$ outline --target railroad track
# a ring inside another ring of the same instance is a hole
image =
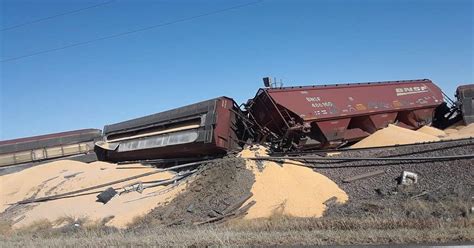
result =
[[[339,152],[341,153],[346,152],[363,151],[370,150],[368,151],[384,149],[385,150],[390,149],[394,149],[408,147],[415,147],[437,145],[445,145],[445,147],[450,147],[454,145],[452,144],[457,144],[465,142],[467,143],[461,145],[466,146],[474,145],[474,136],[469,138],[459,139],[437,141],[431,142],[425,142],[409,144],[382,146],[355,148],[330,149],[316,150],[301,151],[289,152],[275,152],[268,154],[271,156],[296,156],[313,155],[326,156],[326,154]]]
[[[432,161],[450,161],[464,159],[474,159],[474,138],[465,138],[467,139],[448,140],[410,144],[387,146],[383,146],[360,148],[349,148],[320,150],[293,152],[277,152],[271,153],[270,157],[254,158],[257,160],[268,160],[281,161],[285,159],[299,160],[309,164],[317,162],[318,166],[308,166],[314,168],[335,168],[330,164],[337,164],[337,167],[344,168],[346,163],[351,162],[356,163],[360,166],[374,166],[374,162],[382,166],[386,166],[394,164],[409,163],[424,163]],[[27,164],[23,165],[18,165],[4,166],[0,168],[0,175],[8,174],[37,165],[38,164]],[[118,164],[123,165],[133,163],[142,163],[147,165],[156,166],[163,162],[171,162],[167,160],[136,160],[134,161],[125,161]],[[176,165],[184,163],[195,162],[204,162],[212,160],[215,157],[198,158],[179,160],[172,160]],[[330,157],[326,154],[339,152],[343,154]],[[457,151],[463,147],[465,151],[460,154],[459,152],[455,153],[448,151]],[[425,155],[430,154],[436,153],[436,155]]]

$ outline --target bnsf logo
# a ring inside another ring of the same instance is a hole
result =
[[[428,92],[428,87],[426,86],[420,86],[418,87],[409,87],[397,88],[395,89],[397,96],[408,95],[421,93],[426,92]]]

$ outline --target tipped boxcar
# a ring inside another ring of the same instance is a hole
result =
[[[457,88],[456,93],[457,103],[460,110],[461,111],[464,122],[467,125],[473,123],[474,123],[474,84],[465,84],[467,85],[462,85]]]
[[[190,157],[202,157],[210,155],[222,155],[232,150],[240,148],[246,136],[244,123],[242,119],[243,115],[234,101],[226,96],[217,98],[166,111],[151,115],[105,126],[103,132],[103,141],[95,143],[101,151],[99,157],[104,160],[117,162],[124,161],[183,158]]]
[[[411,129],[416,129],[432,121],[434,111],[443,101],[442,91],[431,81],[427,79],[420,80],[396,81],[310,86],[270,88],[263,88],[259,90],[255,97],[246,104],[249,116],[254,121],[267,133],[275,147],[281,149],[305,149],[334,147],[359,140],[378,130],[392,123]]]
[[[0,167],[5,166],[37,162],[49,161],[49,160],[74,156],[85,155],[94,153],[94,145],[95,141],[99,140],[101,136],[101,130],[95,129],[83,129],[81,130],[77,130],[31,137],[10,140],[0,141]]]

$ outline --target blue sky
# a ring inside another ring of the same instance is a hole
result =
[[[11,61],[2,62],[0,70],[0,140],[84,128],[100,128],[104,125],[223,95],[230,96],[240,103],[253,96],[261,84],[261,78],[268,75],[282,79],[285,86],[348,82],[356,82],[430,78],[452,97],[457,84],[473,82],[473,1],[449,0],[406,0],[314,1],[267,0],[254,5],[138,33]],[[1,32],[1,60],[42,51],[205,13],[253,1],[181,0],[156,1],[146,0],[117,0],[106,5]],[[1,0],[1,24],[2,28],[102,3],[108,0],[42,0]]]

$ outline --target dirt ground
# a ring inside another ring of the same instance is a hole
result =
[[[254,181],[254,177],[253,173],[246,169],[245,162],[242,158],[227,158],[211,162],[201,167],[187,187],[187,190],[179,195],[166,205],[157,207],[148,215],[139,221],[138,225],[168,225],[189,224],[206,220],[220,215],[226,211],[229,207],[250,193],[250,190]]]

